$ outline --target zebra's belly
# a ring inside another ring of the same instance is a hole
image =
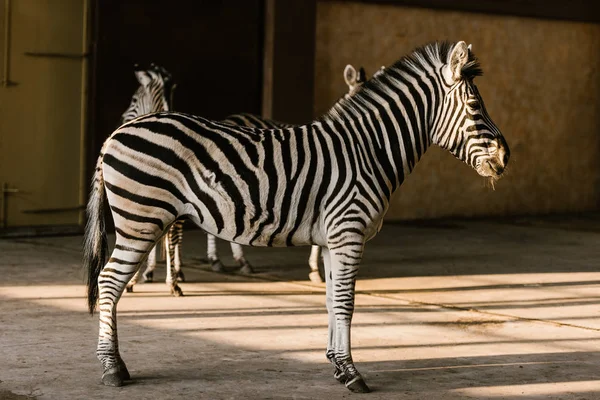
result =
[[[316,235],[312,234],[313,228],[310,224],[304,224],[300,223],[298,226],[289,222],[282,226],[274,223],[263,225],[259,222],[252,225],[248,223],[239,235],[236,227],[234,218],[224,218],[224,228],[219,230],[213,221],[206,219],[202,222],[196,215],[189,215],[190,219],[206,232],[220,239],[244,245],[259,247],[280,247],[314,245],[319,239],[320,235]]]

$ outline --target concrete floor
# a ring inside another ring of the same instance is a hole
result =
[[[600,214],[575,217],[517,218],[508,220],[446,221],[423,224],[386,225],[378,237],[369,243],[360,275],[353,329],[354,360],[373,391],[370,395],[353,395],[333,379],[331,366],[324,359],[327,331],[323,285],[312,284],[306,279],[308,248],[276,249],[247,249],[247,255],[258,271],[253,277],[212,273],[202,261],[206,240],[200,231],[189,231],[184,238],[185,298],[170,298],[163,283],[141,284],[119,302],[120,349],[134,380],[122,388],[103,387],[100,382],[101,367],[96,358],[97,317],[86,314],[79,236],[0,240],[0,399],[330,399],[363,397],[373,399],[600,399]],[[229,254],[223,242],[220,252]],[[164,269],[159,270],[158,279],[164,276]],[[232,266],[230,256],[223,259]]]

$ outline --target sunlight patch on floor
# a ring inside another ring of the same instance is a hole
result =
[[[476,398],[486,398],[490,399],[497,398],[507,398],[505,397],[516,398],[520,397],[527,398],[531,398],[531,396],[543,396],[560,395],[582,393],[600,393],[600,380],[589,380],[587,381],[555,382],[518,385],[495,386],[483,387],[463,388],[451,390],[453,392],[475,397]]]

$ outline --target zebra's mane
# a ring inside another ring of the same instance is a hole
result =
[[[319,121],[330,121],[339,118],[340,112],[345,109],[356,109],[358,105],[363,104],[366,99],[368,102],[369,95],[378,89],[386,89],[390,86],[384,82],[391,71],[396,74],[406,72],[420,72],[424,70],[430,70],[432,65],[445,64],[455,44],[447,41],[437,41],[416,48],[409,54],[404,56],[399,60],[390,66],[382,70],[381,73],[375,75],[364,83],[360,90],[351,95],[345,96],[338,101],[330,110],[319,119]],[[461,74],[464,79],[470,80],[483,74],[480,64],[476,56],[469,49],[469,57],[467,63],[462,67]]]

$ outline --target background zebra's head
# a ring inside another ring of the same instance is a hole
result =
[[[481,75],[482,71],[478,61],[471,51],[471,46],[461,41],[452,46],[448,49],[446,62],[440,69],[443,91],[443,97],[441,107],[432,126],[432,139],[434,143],[448,150],[459,159],[471,166],[482,176],[497,179],[502,175],[507,165],[510,154],[509,148],[499,129],[490,118],[486,110],[482,99],[473,81],[475,77]]]
[[[170,109],[168,100],[172,85],[172,76],[162,67],[152,64],[149,69],[140,69],[136,64],[134,73],[140,85],[132,97],[129,107],[122,115],[121,120],[121,124],[128,122],[138,117],[149,113],[165,111],[169,111]]]

